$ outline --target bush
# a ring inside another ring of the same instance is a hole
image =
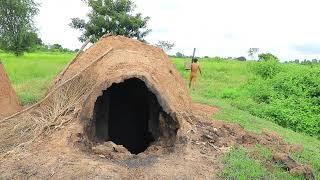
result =
[[[253,65],[251,69],[253,70],[253,72],[264,79],[268,79],[273,77],[281,71],[281,64],[275,60],[271,60],[269,61],[263,61],[255,63]]]
[[[277,57],[274,55],[270,53],[263,53],[258,55],[259,61],[279,61],[278,57]]]
[[[272,89],[272,86],[269,85],[269,83],[262,79],[255,79],[251,81],[250,81],[247,86],[249,90],[251,97],[254,101],[260,104],[263,103],[270,103],[270,102],[272,98],[274,93]]]
[[[253,79],[248,83],[247,88],[250,93],[250,97],[257,103],[260,108],[250,108],[251,113],[263,118],[271,120],[284,127],[290,128],[294,130],[306,133],[310,135],[320,137],[320,68],[302,68],[303,66],[297,69],[286,69],[281,72],[274,73],[270,73],[275,71],[269,62],[262,62],[257,65],[260,76],[262,73],[262,78],[257,78]],[[264,67],[267,70],[261,71]],[[268,70],[270,70],[269,73],[264,73]],[[282,66],[280,64],[275,66]],[[260,66],[261,63],[264,66]]]

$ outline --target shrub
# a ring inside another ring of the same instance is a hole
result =
[[[274,93],[272,87],[264,80],[260,78],[261,79],[255,79],[249,82],[248,84],[248,88],[251,96],[254,101],[258,103],[270,103],[271,100]]]
[[[270,70],[271,65],[266,62],[260,62],[257,66],[253,67],[258,69],[260,74],[264,78],[257,78],[250,80],[246,87],[250,93],[250,97],[257,103],[260,108],[250,108],[251,113],[263,118],[271,120],[284,127],[290,128],[294,130],[306,133],[310,135],[320,137],[320,68],[305,68],[301,65],[299,68],[291,69],[289,68],[277,73],[266,73],[268,76],[264,76],[266,71],[260,71],[264,68]],[[260,66],[261,63],[264,66]],[[282,66],[280,64],[276,66]],[[271,72],[275,72],[273,69]]]
[[[277,57],[274,55],[270,53],[263,53],[258,55],[259,61],[279,61],[278,57]]]
[[[254,73],[261,77],[265,79],[271,78],[273,77],[281,71],[281,64],[275,60],[271,60],[269,61],[264,61],[258,62],[253,64],[252,69]]]

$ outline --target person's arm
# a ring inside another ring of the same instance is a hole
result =
[[[201,77],[202,75],[202,74],[200,66],[198,67]]]

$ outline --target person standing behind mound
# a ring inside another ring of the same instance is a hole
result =
[[[194,58],[196,59],[193,59],[193,61],[191,65],[191,69],[190,78],[189,87],[190,89],[192,85],[194,89],[195,85],[197,78],[197,76],[198,70],[202,76],[202,73],[201,72],[200,65],[198,63],[198,59]]]

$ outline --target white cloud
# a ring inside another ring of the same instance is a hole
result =
[[[176,46],[172,53],[179,51],[191,55],[193,47],[197,47],[198,51],[197,54],[201,56],[207,55],[214,56],[243,56],[250,47],[256,47],[260,48],[262,52],[271,52],[284,59],[307,58],[320,58],[320,54],[308,53],[305,51],[298,51],[296,47],[305,44],[318,44],[320,41],[320,24],[318,23],[318,8],[320,4],[317,0],[216,0],[199,0],[195,1],[187,0],[135,0],[137,7],[137,11],[151,17],[150,27],[153,31],[146,39],[152,43],[156,43],[159,40],[168,40],[174,42]],[[80,0],[42,0],[42,6],[38,21],[42,38],[48,43],[59,43],[65,46],[73,49],[77,48],[81,45],[77,40],[79,33],[68,26],[72,17],[85,17],[89,9]]]

